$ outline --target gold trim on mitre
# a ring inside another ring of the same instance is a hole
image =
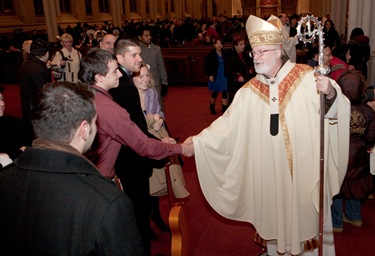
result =
[[[246,28],[249,39],[250,44],[252,48],[256,46],[263,45],[267,45],[282,44],[282,34],[281,29],[277,27],[277,22],[273,21],[269,22],[257,17],[252,15],[251,14],[246,23]]]
[[[281,31],[281,30],[283,26],[281,21],[277,16],[271,15],[267,21],[267,22],[272,24],[273,25]]]

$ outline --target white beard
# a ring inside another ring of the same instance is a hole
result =
[[[254,64],[255,70],[257,74],[265,74],[269,73],[274,66],[275,66],[277,61],[276,56],[272,56],[268,64],[264,64],[264,62],[262,63],[258,63],[258,65],[255,61]]]

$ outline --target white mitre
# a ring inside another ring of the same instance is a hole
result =
[[[282,33],[277,21],[272,20],[269,22],[255,16],[250,15],[246,23],[246,29],[248,36],[250,44],[252,48],[259,45],[273,45],[282,43]],[[278,19],[280,23],[282,22]]]

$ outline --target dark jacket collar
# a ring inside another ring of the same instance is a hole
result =
[[[120,72],[124,75],[122,76],[126,75],[128,78],[132,79],[132,77],[131,72],[127,70],[124,66],[120,65],[119,64],[119,68]]]
[[[96,167],[87,159],[84,156],[64,151],[54,149],[40,148],[36,148],[30,147],[25,150],[14,162],[17,167],[28,170],[35,171],[52,173],[81,174],[89,174],[93,175],[102,176]]]
[[[36,57],[32,55],[31,54],[28,58],[29,61],[37,63],[37,64],[45,66],[47,70],[46,64],[45,62]]]

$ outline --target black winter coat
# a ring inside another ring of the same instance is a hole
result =
[[[38,89],[42,87],[45,83],[51,82],[51,72],[46,68],[46,63],[34,56],[31,56],[23,63],[18,71],[18,75],[20,86],[20,94],[22,111],[22,115],[26,120],[30,119],[30,114],[31,104],[33,99],[37,93]]]
[[[145,191],[136,183],[140,180],[143,180],[142,184],[148,188],[149,188],[149,184],[148,178],[152,175],[152,171],[154,166],[156,167],[157,163],[161,162],[163,168],[164,164],[163,162],[140,156],[130,148],[124,145],[123,145],[116,160],[115,169],[116,175],[123,180],[123,185],[128,184],[124,187],[124,191],[137,194],[139,196],[138,192],[134,191],[142,191],[149,197],[149,189]],[[119,86],[116,88],[109,91],[114,99],[122,108],[126,109],[130,116],[130,118],[144,134],[151,138],[159,140],[159,139],[149,133],[146,120],[142,110],[138,90],[135,86],[132,80],[120,66],[119,70],[123,75],[120,79]],[[130,189],[131,187],[135,189]]]
[[[2,255],[124,255],[144,255],[140,237],[135,223],[135,219],[131,202],[123,192],[110,180],[102,176],[92,163],[77,154],[49,149],[33,148],[28,148],[14,163],[4,168],[0,175],[0,192],[1,196],[0,205],[0,248]]]

